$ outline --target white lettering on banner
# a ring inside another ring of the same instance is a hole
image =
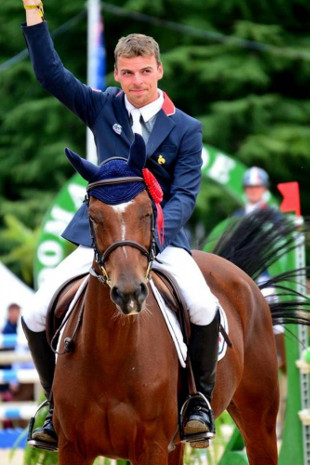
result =
[[[209,161],[210,158],[209,153],[206,147],[204,146],[203,146],[201,155],[202,159],[202,169],[206,166],[208,165]]]
[[[46,240],[39,245],[37,252],[37,256],[39,261],[43,266],[48,267],[54,267],[58,265],[61,261],[63,257],[63,249],[60,243],[56,241],[50,240]]]
[[[51,209],[50,215],[51,219],[48,220],[44,226],[44,232],[59,236],[64,230],[72,218],[73,217],[73,213],[67,211],[60,207],[56,205]]]
[[[226,184],[229,181],[230,177],[230,171],[234,169],[236,165],[236,164],[232,159],[225,155],[221,153],[219,153],[216,157],[212,166],[209,170],[208,173],[209,177],[213,179],[222,184]]]
[[[81,205],[84,199],[86,192],[86,188],[77,184],[72,184],[70,183],[68,187],[68,191],[72,200],[74,204],[76,209],[78,209]]]

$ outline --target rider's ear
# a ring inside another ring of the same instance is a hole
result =
[[[128,160],[128,166],[132,169],[137,170],[141,172],[144,167],[145,167],[146,161],[146,147],[142,136],[138,134],[135,133],[135,137],[134,141],[131,146],[130,149]]]
[[[66,148],[65,153],[68,159],[77,172],[86,180],[90,182],[94,179],[98,172],[99,169],[100,168],[87,160],[82,158],[68,148]]]

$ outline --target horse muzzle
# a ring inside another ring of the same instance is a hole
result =
[[[111,298],[117,307],[123,314],[128,315],[134,315],[139,313],[143,310],[148,293],[148,289],[145,283],[141,282],[134,290],[128,291],[122,290],[120,286],[116,286],[116,285],[111,288]]]

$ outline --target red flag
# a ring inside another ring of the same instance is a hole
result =
[[[299,186],[298,182],[288,182],[286,183],[281,183],[277,185],[278,189],[282,195],[283,199],[280,207],[280,211],[285,212],[290,212],[294,211],[297,217],[301,215],[300,200],[299,190]]]

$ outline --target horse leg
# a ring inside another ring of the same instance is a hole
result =
[[[241,416],[238,412],[239,407],[233,406],[228,409],[228,410],[238,427],[240,431],[244,441],[249,462],[250,465],[277,465],[278,463],[277,441],[275,429],[275,420],[273,415],[270,421],[263,419],[264,414],[257,416],[254,421],[254,416],[246,415]]]
[[[183,461],[185,445],[182,443],[180,444],[178,444],[173,451],[169,453],[168,458],[168,465],[183,465],[184,461]]]
[[[130,460],[132,465],[183,465],[183,445],[180,444],[176,446],[175,450],[168,454],[168,444],[159,440],[155,441],[153,441],[144,446],[142,451],[136,454],[135,458],[131,457]]]
[[[77,449],[76,445],[70,442],[66,442],[66,444],[64,445],[59,444],[58,465],[92,465],[95,459],[96,458],[92,458],[86,457],[82,453],[82,452]]]
[[[243,378],[238,388],[228,409],[229,412],[236,423],[243,437],[250,465],[278,465],[278,458],[276,430],[277,417],[279,402],[279,394],[277,368],[270,356],[270,351],[269,355],[257,357],[250,363],[246,363]]]

